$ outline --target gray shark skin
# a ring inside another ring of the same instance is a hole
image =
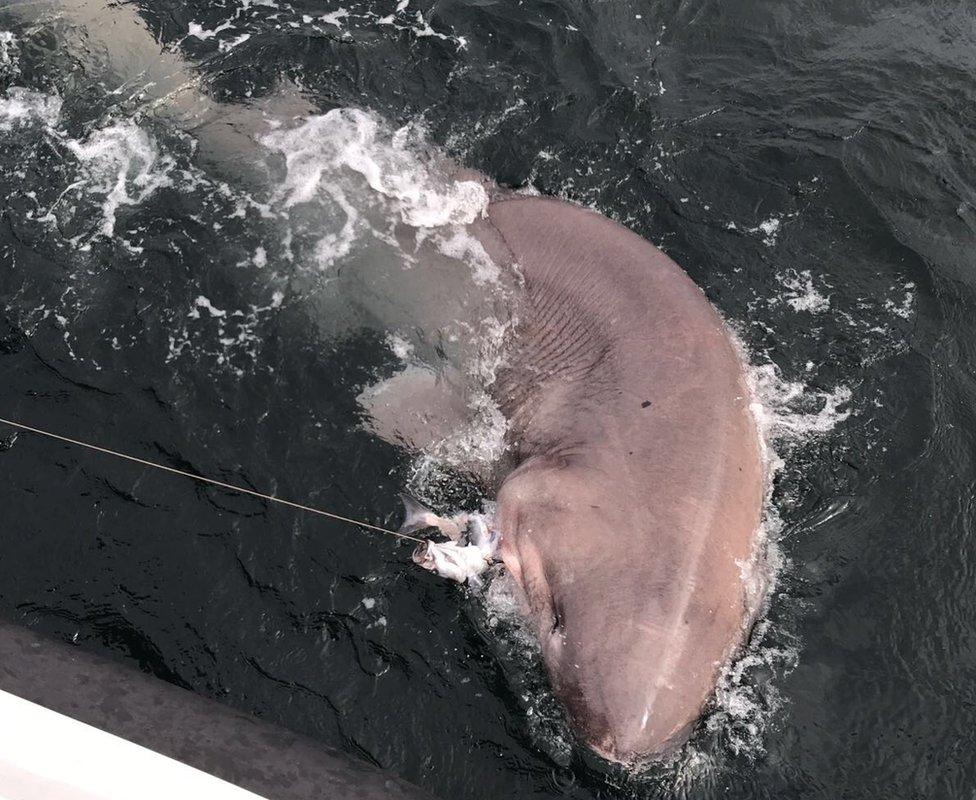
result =
[[[601,215],[558,200],[536,197],[512,197],[493,202],[480,235],[494,256],[515,263],[525,283],[507,367],[493,389],[509,424],[508,441],[515,467],[498,490],[496,518],[504,562],[525,593],[554,690],[588,745],[609,760],[632,762],[669,753],[688,737],[715,687],[720,672],[743,641],[756,608],[748,583],[757,552],[764,492],[762,454],[742,361],[722,320],[701,291],[675,263],[645,240]]]

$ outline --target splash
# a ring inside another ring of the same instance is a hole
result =
[[[788,565],[780,545],[785,525],[772,494],[774,477],[786,468],[799,448],[826,436],[851,416],[852,392],[847,386],[838,386],[828,391],[816,391],[799,381],[786,380],[774,362],[754,363],[736,332],[731,335],[747,368],[747,381],[752,398],[750,408],[756,421],[765,471],[765,497],[762,521],[753,560],[741,566],[746,589],[758,614],[746,647],[728,664],[717,683],[713,707],[704,719],[699,736],[694,738],[675,759],[673,776],[676,786],[687,782],[695,775],[714,770],[719,764],[721,751],[753,758],[765,752],[764,741],[766,731],[784,703],[777,686],[777,678],[793,669],[799,658],[799,642],[791,631],[775,624],[769,615],[777,585]],[[718,743],[718,750],[706,742]]]
[[[777,279],[787,292],[780,298],[774,298],[773,302],[777,302],[781,299],[796,312],[808,312],[812,314],[823,313],[830,308],[829,297],[823,294],[814,284],[814,280],[809,270],[804,270],[799,272],[791,271],[778,275]]]
[[[781,219],[772,217],[760,223],[757,227],[746,229],[751,233],[757,233],[763,235],[763,242],[767,247],[771,247],[775,246],[781,227]]]
[[[850,416],[851,390],[841,385],[828,392],[811,392],[801,381],[786,381],[775,364],[769,363],[752,367],[749,373],[750,384],[755,398],[752,408],[767,446],[778,443],[782,445],[797,444],[815,436],[826,434]]]
[[[914,313],[916,293],[916,284],[910,281],[905,283],[903,287],[904,294],[900,303],[890,298],[885,300],[884,306],[887,311],[905,320],[911,320]]]
[[[129,119],[94,131],[83,141],[69,140],[65,143],[68,150],[77,158],[83,174],[79,187],[83,186],[89,197],[101,198],[101,221],[97,230],[103,236],[112,237],[115,232],[118,211],[121,207],[139,205],[160,188],[172,185],[171,172],[176,163],[169,155],[160,155],[148,133]]]
[[[19,47],[17,38],[12,32],[0,30],[0,77],[11,76],[19,74],[18,56]]]
[[[358,302],[364,307],[366,323],[387,325],[384,335],[402,371],[418,367],[437,372],[445,369],[458,376],[469,410],[467,421],[425,449],[415,461],[409,489],[425,500],[436,502],[436,487],[450,481],[452,471],[476,471],[496,462],[504,449],[505,421],[487,389],[503,361],[506,340],[514,323],[505,307],[506,279],[467,226],[484,215],[490,198],[482,180],[462,176],[454,162],[427,142],[424,126],[416,122],[395,129],[374,114],[347,107],[307,118],[264,135],[260,142],[284,165],[269,205],[288,229],[297,262],[314,264],[327,279],[343,281],[343,303]],[[382,378],[364,390],[364,397],[389,383],[395,376]]]
[[[242,0],[225,5],[228,14],[222,21],[209,23],[209,28],[199,22],[190,22],[187,35],[212,45],[224,53],[241,42],[241,37],[227,38],[222,34],[244,28],[252,30],[263,28],[275,30],[301,31],[304,35],[350,38],[357,32],[369,32],[373,37],[387,33],[394,35],[406,34],[418,39],[431,39],[453,44],[458,51],[467,48],[467,38],[440,29],[433,22],[431,16],[416,8],[410,8],[410,0],[382,0],[378,3],[350,3],[322,13],[308,13],[308,9],[275,0]]]
[[[391,132],[378,117],[357,109],[335,109],[324,115],[312,117],[295,127],[270,133],[261,140],[270,149],[285,156],[286,173],[278,191],[278,197],[288,207],[309,202],[324,192],[337,196],[333,178],[343,170],[360,175],[374,192],[387,199],[390,210],[402,223],[419,228],[468,224],[485,212],[488,198],[485,189],[477,181],[453,181],[432,162],[426,163],[418,158],[415,146],[422,142],[423,132],[418,125],[408,125]]]
[[[50,129],[56,124],[60,116],[62,103],[58,96],[34,91],[23,87],[9,87],[0,99],[0,133],[7,133],[16,129],[38,124]]]

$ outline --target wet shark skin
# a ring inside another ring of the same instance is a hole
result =
[[[525,282],[508,366],[493,389],[510,424],[509,442],[516,467],[500,486],[496,519],[505,563],[524,589],[554,688],[588,745],[609,759],[629,762],[668,753],[687,738],[713,691],[721,669],[742,643],[756,607],[748,586],[757,552],[764,491],[761,449],[742,360],[722,319],[687,275],[656,247],[606,217],[562,201],[538,197],[515,197],[493,202],[487,216]]]

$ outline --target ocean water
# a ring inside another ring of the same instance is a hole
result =
[[[463,228],[488,202],[477,172],[506,187],[564,197],[617,219],[665,249],[708,294],[740,342],[750,371],[769,469],[763,566],[764,612],[744,653],[728,668],[692,741],[673,761],[636,770],[613,769],[576,747],[516,613],[504,575],[474,594],[418,569],[398,542],[29,437],[0,430],[0,613],[385,766],[444,798],[968,797],[976,790],[973,659],[976,619],[972,530],[976,325],[972,122],[975,11],[963,4],[746,2],[290,2],[281,1],[0,3],[0,415],[383,525],[396,525],[403,486],[449,510],[483,502],[479,472],[499,456],[504,425],[483,389],[499,362],[512,288]],[[420,364],[453,364],[472,412],[472,424],[413,456],[369,434],[357,398]]]

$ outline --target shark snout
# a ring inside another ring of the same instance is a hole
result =
[[[603,758],[614,762],[630,764],[668,755],[682,745],[690,735],[701,708],[700,700],[685,693],[679,676],[664,676],[654,653],[644,652],[632,642],[614,642],[613,633],[600,637],[591,631],[584,637],[576,632],[571,612],[564,612],[560,624],[544,639],[543,648],[555,692],[564,705],[585,744]]]
[[[616,714],[612,711],[605,714],[606,728],[588,737],[585,743],[606,760],[627,764],[663,757],[672,753],[686,741],[692,731],[694,720],[683,719],[676,724],[671,720],[661,719],[660,715],[655,715],[653,708],[648,705],[642,709],[639,705]]]

